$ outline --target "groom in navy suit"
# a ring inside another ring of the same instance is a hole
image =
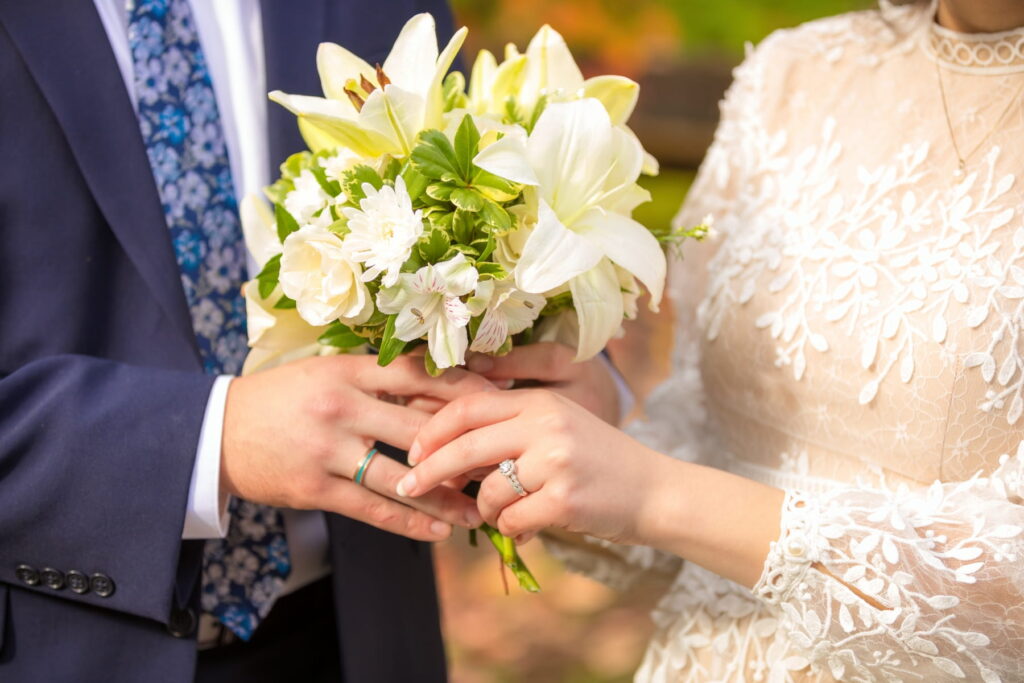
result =
[[[378,459],[360,488],[348,468],[376,440],[407,448],[422,420],[418,411],[376,399],[379,393],[425,395],[451,400],[457,393],[493,388],[485,379],[465,373],[433,382],[412,362],[378,369],[371,358],[319,358],[226,383],[244,353],[242,311],[237,289],[245,269],[237,220],[238,161],[227,154],[246,147],[245,131],[237,130],[232,150],[229,100],[237,95],[216,78],[233,64],[260,64],[214,31],[230,9],[247,22],[230,36],[260,23],[266,90],[319,94],[314,51],[321,40],[341,43],[371,63],[382,62],[405,20],[420,11],[436,16],[442,42],[452,34],[451,19],[443,0],[216,0],[139,0],[136,9],[120,0],[0,0],[0,681],[272,681],[276,680],[443,681],[446,675],[429,544],[450,534],[452,523],[472,525],[480,519],[470,501],[454,494],[414,511],[389,494],[404,465]],[[265,117],[268,178],[287,155],[304,148],[291,115],[273,106]],[[224,509],[202,512],[202,497],[223,509],[229,495],[258,503],[231,504],[236,523],[225,541],[217,528]],[[167,127],[186,126],[169,137],[151,126],[166,113]],[[282,515],[281,508],[319,509],[330,512]],[[156,59],[173,50],[177,72]],[[236,123],[252,111],[234,101]]]

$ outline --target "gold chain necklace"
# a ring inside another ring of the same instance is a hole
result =
[[[957,158],[958,164],[953,174],[958,179],[965,174],[967,160],[987,142],[997,130],[1020,97],[1024,90],[1024,81],[1020,86],[987,134],[983,137],[981,141],[965,154],[961,154],[954,131],[952,123],[942,76],[941,68],[937,58],[935,61],[936,71],[945,118],[951,141]]]

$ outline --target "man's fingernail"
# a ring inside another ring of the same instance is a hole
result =
[[[408,453],[408,462],[411,464],[415,464],[419,461],[421,454],[422,449],[418,442],[419,441],[414,441]]]
[[[401,480],[396,487],[396,493],[401,497],[407,497],[412,490],[414,490],[416,483],[416,478],[411,472]]]
[[[470,507],[465,514],[465,519],[468,526],[475,529],[483,523],[482,517],[477,509]]]
[[[469,370],[479,373],[485,373],[493,369],[494,365],[493,359],[488,356],[482,354],[471,357],[468,361]]]
[[[435,521],[431,523],[430,528],[431,532],[437,536],[446,537],[451,533],[451,526],[441,521]]]

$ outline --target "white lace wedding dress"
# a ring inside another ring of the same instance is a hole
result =
[[[649,400],[649,419],[632,430],[643,440],[676,457],[714,464],[787,491],[781,531],[753,593],[693,565],[641,548],[555,546],[566,561],[604,580],[622,584],[648,572],[673,572],[675,581],[654,614],[658,629],[637,675],[637,681],[1024,681],[1024,202],[1024,30],[984,35],[955,34],[934,24],[934,5],[883,5],[878,10],[838,16],[774,34],[748,55],[722,105],[722,123],[678,221],[692,225],[710,212],[720,235],[711,243],[687,245],[672,284],[678,310],[675,374]],[[968,159],[962,176],[943,111],[938,70],[943,81],[956,140]]]

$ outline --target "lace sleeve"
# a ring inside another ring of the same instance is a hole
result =
[[[698,307],[706,289],[707,264],[717,245],[717,240],[713,237],[703,243],[689,242],[671,259],[668,293],[674,316],[672,370],[669,377],[652,391],[644,405],[644,418],[631,423],[625,431],[652,448],[682,460],[710,465],[721,450],[715,446],[707,429],[707,419],[700,371],[701,353],[698,326]],[[758,109],[750,100],[757,95],[760,47],[734,73],[734,80],[720,105],[721,120],[712,143],[683,205],[674,220],[676,226],[695,226],[710,214],[715,219],[734,200],[743,181],[742,172],[753,163],[754,151],[742,149],[741,141],[752,139],[747,129],[754,124],[751,117]],[[680,558],[646,547],[627,547],[590,537],[549,534],[542,537],[548,550],[570,568],[616,588],[625,588],[644,578],[672,578],[682,566]]]
[[[901,486],[894,491],[847,487],[816,497],[788,492],[781,538],[773,544],[755,594],[780,609],[785,626],[808,663],[828,668],[835,678],[845,680],[899,680],[911,673],[916,680],[1019,681],[1024,675],[1024,563],[1024,441],[1014,456],[1003,455],[1000,467],[990,476],[952,483],[937,483],[920,491]]]

